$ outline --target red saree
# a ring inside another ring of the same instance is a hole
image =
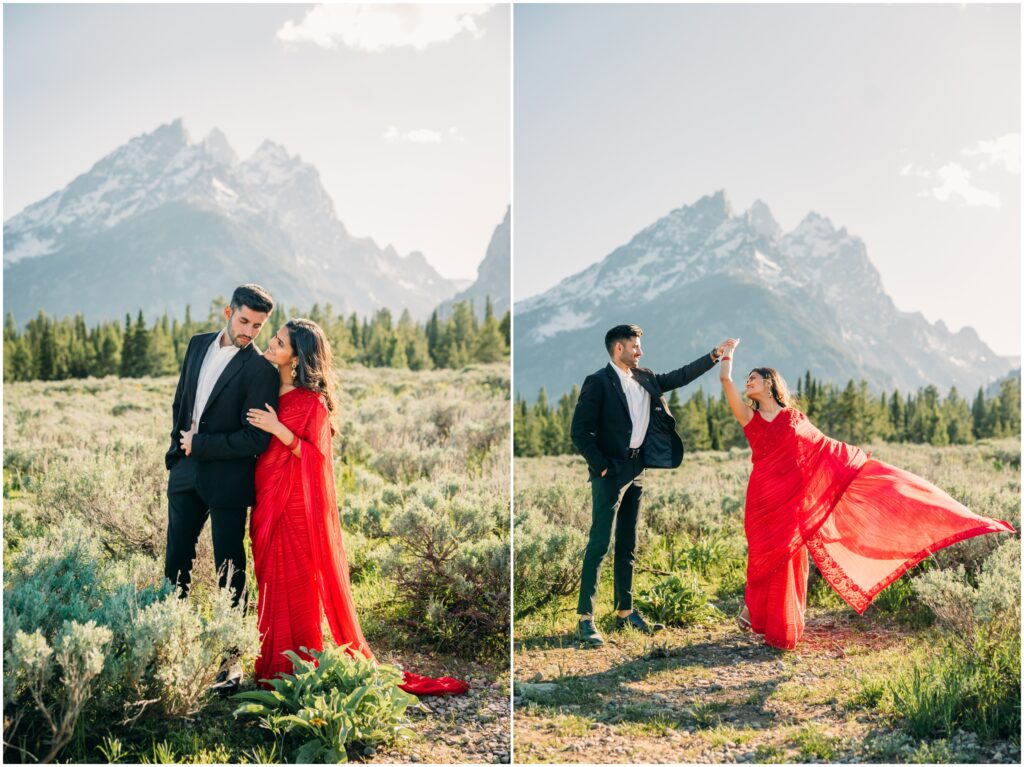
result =
[[[1010,524],[976,515],[939,488],[912,474],[867,457],[860,449],[827,437],[795,409],[785,408],[769,423],[757,411],[744,430],[751,447],[753,467],[749,480],[745,510],[745,529],[748,545],[746,600],[753,631],[764,634],[766,644],[792,650],[803,634],[809,552],[826,580],[857,613],[862,613],[877,594],[923,558],[953,543],[989,532],[1015,532]]]
[[[335,495],[329,414],[321,396],[307,389],[296,388],[280,396],[278,419],[301,439],[301,457],[296,457],[279,439],[272,439],[270,447],[258,458],[255,477],[256,503],[251,514],[250,531],[255,573],[259,587],[258,620],[262,651],[254,666],[257,681],[292,671],[291,662],[282,653],[287,650],[298,652],[300,647],[323,650],[321,619],[325,612],[334,642],[348,645],[349,654],[374,657],[362,633],[353,602]],[[403,690],[418,695],[456,694],[468,691],[466,683],[446,677],[433,679],[406,672]]]

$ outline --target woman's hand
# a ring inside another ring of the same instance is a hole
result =
[[[277,416],[276,412],[272,407],[265,403],[266,410],[256,409],[250,409],[247,414],[247,419],[250,425],[272,434],[278,434],[282,426]]]
[[[731,351],[739,344],[739,338],[728,338],[717,346],[716,350],[718,357],[727,356],[731,355]]]
[[[739,339],[730,338],[721,344],[722,357],[720,359],[720,381],[731,380],[732,364],[732,357],[735,349],[739,343]]]

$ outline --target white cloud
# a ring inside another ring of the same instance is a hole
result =
[[[979,169],[984,170],[993,167],[998,167],[1012,174],[1020,174],[1020,133],[1010,133],[996,139],[990,140],[981,140],[972,147],[965,148],[961,151],[965,156],[974,157],[980,157]]]
[[[310,43],[326,48],[335,48],[341,45],[358,51],[381,52],[391,48],[409,47],[419,51],[432,44],[446,42],[465,32],[479,39],[484,33],[476,18],[490,11],[490,4],[331,4],[314,6],[300,22],[288,21],[279,29],[276,36],[282,42],[295,44]]]
[[[908,163],[900,169],[899,174],[902,176],[911,176],[923,178],[931,178],[935,175],[934,171],[928,169],[912,163]]]
[[[956,163],[950,162],[938,169],[937,174],[943,183],[923,195],[931,196],[944,202],[960,201],[962,205],[970,207],[1001,207],[1000,198],[996,194],[981,189],[973,185],[970,180],[970,173],[965,169]]]
[[[437,144],[443,142],[443,135],[441,131],[432,130],[423,128],[405,131],[401,131],[394,125],[389,125],[381,137],[389,143],[405,142],[423,144]]]

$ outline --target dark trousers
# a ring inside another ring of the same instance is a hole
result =
[[[231,586],[234,606],[238,604],[245,593],[246,571],[246,558],[244,546],[247,507],[211,508],[203,499],[197,489],[195,462],[187,456],[174,465],[170,473],[168,488],[168,528],[165,561],[165,576],[179,587],[181,598],[188,596],[191,580],[191,571],[198,540],[208,516],[211,520],[215,562],[219,575],[219,586],[224,587],[227,583],[227,569],[232,566]]]
[[[583,561],[580,593],[577,610],[578,614],[595,614],[599,568],[610,545],[613,521],[615,525],[614,573],[614,597],[616,610],[632,610],[632,589],[636,542],[636,527],[643,487],[644,473],[643,458],[638,458],[631,461],[627,467],[612,477],[597,477],[592,482],[592,521]]]

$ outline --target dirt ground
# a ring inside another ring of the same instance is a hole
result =
[[[732,621],[691,629],[669,629],[651,638],[632,633],[606,634],[607,645],[597,649],[582,649],[569,633],[526,640],[518,644],[515,655],[514,738],[515,761],[523,763],[636,763],[944,761],[1020,762],[1020,750],[1008,743],[979,746],[970,734],[932,747],[911,742],[856,699],[864,693],[861,679],[883,675],[899,655],[910,652],[909,633],[857,616],[810,610],[805,638],[796,651],[784,652],[765,646],[759,636],[740,632]]]

